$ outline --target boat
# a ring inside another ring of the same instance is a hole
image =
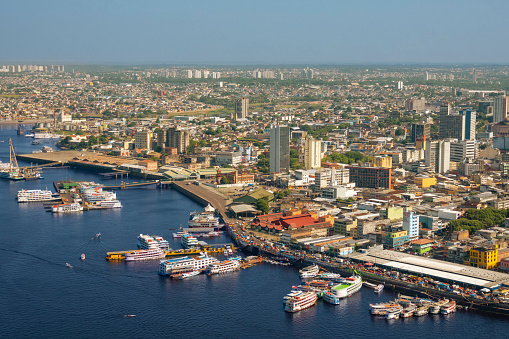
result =
[[[196,271],[200,272],[202,270],[208,268],[212,264],[220,262],[216,258],[208,256],[207,253],[201,252],[198,258],[189,256],[161,261],[159,265],[159,274],[166,276],[177,274],[181,274]]]
[[[386,320],[393,319],[397,319],[399,318],[402,311],[402,308],[400,307],[398,308],[394,308],[388,309],[384,316]]]
[[[429,307],[425,306],[421,306],[417,308],[414,313],[415,316],[420,316],[427,315],[429,310]]]
[[[401,308],[402,310],[402,306],[395,301],[390,301],[392,302],[374,304],[370,304],[370,308],[369,310],[372,315],[384,315],[390,310],[392,310],[396,308]]]
[[[443,300],[440,300],[434,303],[432,303],[429,309],[429,313],[432,314],[439,314],[442,306],[443,305],[449,302],[448,298]]]
[[[190,218],[188,224],[188,228],[195,232],[204,232],[199,229],[209,228],[216,231],[225,226],[221,224],[219,218],[214,215],[215,209],[209,203],[204,209],[204,211],[200,212],[194,212],[190,213]]]
[[[25,137],[28,138],[33,138],[34,136],[34,134],[33,133],[32,133],[25,134]]]
[[[323,293],[324,301],[334,304],[339,304],[339,300],[343,298],[348,297],[357,292],[361,289],[362,285],[362,278],[356,275],[350,276],[352,277],[342,279],[341,283],[335,285],[330,289],[329,293]]]
[[[453,300],[447,303],[443,304],[440,309],[440,313],[446,315],[444,314],[449,314],[455,312],[456,310],[456,302]]]
[[[160,259],[165,257],[165,253],[161,248],[156,248],[154,249],[141,250],[137,250],[127,253],[125,253],[125,261],[134,261],[143,260],[156,259]]]
[[[294,313],[313,306],[316,304],[317,298],[316,293],[312,292],[303,292],[303,293],[292,297],[287,299],[285,306],[285,311],[288,312]]]
[[[320,269],[319,266],[314,264],[314,265],[309,266],[302,268],[299,272],[301,278],[307,278],[314,277],[318,275]]]
[[[118,200],[106,200],[102,201],[99,201],[98,204],[102,207],[110,209],[117,208],[121,208],[123,207],[120,201]]]
[[[173,238],[180,238],[184,235],[188,234],[190,233],[180,231],[179,232],[173,233]]]
[[[292,290],[291,292],[284,297],[283,298],[283,304],[286,304],[287,300],[291,298],[302,294],[305,291],[299,290]]]
[[[10,170],[0,170],[0,178],[2,178],[12,180],[24,180],[24,178],[17,169],[14,169]]]
[[[169,250],[169,245],[168,241],[163,238],[159,236],[153,236],[140,234],[138,237],[138,248],[143,249],[161,248],[163,250]]]
[[[53,213],[64,213],[79,212],[83,211],[83,207],[78,203],[67,203],[63,204],[53,205],[52,210]]]
[[[180,280],[185,279],[189,277],[195,276],[201,273],[199,272],[201,271],[194,271],[190,272],[184,273],[180,276]]]
[[[240,267],[240,261],[238,260],[226,260],[226,261],[210,264],[207,270],[207,275],[209,275],[225,273],[231,272],[239,269]]]
[[[186,234],[181,236],[181,244],[186,248],[190,248],[199,246],[198,241],[196,238],[189,234]]]
[[[374,293],[382,293],[380,292],[384,289],[384,285],[383,284],[379,284],[374,290]]]
[[[323,273],[318,275],[318,278],[321,279],[327,280],[336,281],[340,279],[341,279],[341,275],[336,273],[326,272]]]
[[[21,190],[17,192],[16,198],[18,202],[18,203],[27,202],[40,202],[60,200],[60,198],[59,197],[55,197],[51,191],[49,190],[42,190],[36,189],[38,190]]]
[[[415,304],[410,304],[402,310],[401,315],[404,318],[412,317],[416,309],[417,308]]]
[[[85,254],[81,254],[80,258],[82,259],[80,260],[85,260]]]

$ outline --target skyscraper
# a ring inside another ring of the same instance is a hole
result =
[[[174,127],[170,127],[166,132],[166,145],[170,147],[176,148],[178,153],[181,154],[186,153],[187,149],[189,145],[189,130],[181,130]]]
[[[440,112],[439,135],[439,139],[445,139],[449,138],[461,140],[465,140],[466,122],[466,118],[465,114],[461,113],[456,113],[452,114],[450,105],[447,104],[440,106]],[[474,122],[474,139],[475,137],[475,120]],[[468,122],[470,123],[472,122],[471,117]],[[471,135],[471,130],[469,126],[469,131]]]
[[[412,124],[411,134],[410,136],[411,142],[416,142],[417,139],[421,139],[425,137],[428,141],[430,138],[430,124],[426,123],[418,123],[416,124]]]
[[[465,139],[468,140],[475,140],[476,138],[476,112],[471,110],[472,109],[468,109],[459,112],[460,114],[465,116]]]
[[[496,123],[506,120],[507,116],[508,108],[508,97],[504,95],[499,96],[494,98],[493,107],[493,122]]]
[[[449,171],[450,163],[450,141],[439,141],[427,142],[425,153],[425,165],[435,171],[435,173],[445,173]]]
[[[247,118],[248,114],[249,104],[249,99],[245,97],[239,97],[241,98],[236,98],[234,102],[234,118],[235,120],[239,119],[243,119]]]
[[[318,140],[311,137],[305,138],[304,157],[304,169],[315,169],[321,167],[321,140]]]
[[[289,126],[281,126],[277,125],[272,127],[270,131],[270,172],[288,173],[290,169],[290,130]]]

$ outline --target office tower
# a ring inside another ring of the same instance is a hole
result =
[[[304,157],[304,169],[315,169],[321,167],[321,140],[318,140],[311,137],[305,138]]]
[[[451,143],[448,141],[444,141],[440,140],[440,141],[427,142],[425,153],[425,165],[435,171],[435,173],[445,173],[449,171],[450,163],[450,147]]]
[[[418,138],[419,139],[423,139],[424,138],[429,140],[430,138],[430,124],[426,123],[414,123],[411,128],[411,132],[410,139],[411,142],[416,142]]]
[[[148,150],[152,149],[152,132],[148,131],[136,131],[135,136],[135,148]]]
[[[451,114],[451,106],[447,104],[440,106],[440,112],[439,135],[439,139],[445,139],[449,138],[461,140],[465,140],[465,125],[466,119],[465,115],[457,113]]]
[[[192,77],[193,79],[193,71],[192,70],[188,70],[187,73],[187,78],[191,79]]]
[[[349,181],[355,183],[356,187],[373,188],[385,188],[392,189],[392,183],[391,179],[392,169],[390,168],[373,167],[351,166],[346,166],[349,171]]]
[[[398,81],[395,85],[395,88],[398,90],[403,90],[404,86],[403,87],[403,83],[402,81]]]
[[[494,98],[493,107],[493,122],[496,123],[506,120],[508,111],[508,97],[504,95],[499,96]]]
[[[281,126],[277,125],[272,127],[270,131],[270,172],[272,173],[276,172],[281,173],[288,173],[290,169],[290,130],[289,126]]]
[[[409,239],[411,240],[415,240],[419,238],[419,215],[416,215],[414,212],[406,210],[406,207],[403,213],[403,227],[402,225],[403,230],[407,231]]]
[[[467,140],[459,141],[455,140],[450,143],[450,161],[459,162],[463,162],[469,159],[475,159],[476,153],[476,144],[475,140]]]
[[[471,110],[472,109],[466,109],[468,110],[459,111],[460,115],[464,115],[465,117],[465,139],[468,140],[475,140],[476,138],[476,112]]]
[[[189,145],[189,130],[181,130],[174,127],[170,127],[166,132],[166,145],[173,148],[176,148],[178,153],[181,154],[186,153],[187,149]]]
[[[243,119],[247,118],[248,114],[249,104],[249,99],[245,97],[240,97],[242,98],[236,98],[234,101],[234,118],[235,120],[239,119]]]
[[[407,99],[405,102],[405,109],[409,111],[424,112],[426,108],[426,102],[425,98],[419,98],[421,99],[414,98],[410,98],[412,99]]]

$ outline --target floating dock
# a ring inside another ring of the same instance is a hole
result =
[[[232,245],[228,245],[214,246],[209,245],[201,248],[195,248],[174,250],[166,251],[165,253],[166,257],[186,256],[191,255],[198,255],[202,252],[221,254],[226,250],[230,249],[235,252],[236,248]],[[128,250],[126,251],[122,251],[106,252],[106,260],[125,260],[125,254],[134,252],[136,250]]]

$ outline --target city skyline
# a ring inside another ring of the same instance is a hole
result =
[[[504,40],[503,14],[509,7],[506,2],[492,1],[489,6],[480,6],[478,2],[468,1],[428,2],[424,5],[397,1],[380,3],[372,1],[345,4],[323,1],[316,3],[280,1],[276,3],[261,1],[255,3],[217,2],[169,3],[161,1],[152,2],[150,7],[137,3],[91,1],[86,4],[71,4],[61,1],[51,1],[43,3],[8,3],[3,9],[10,14],[0,24],[2,31],[10,33],[5,35],[1,63],[122,64],[230,64],[234,65],[321,64],[345,65],[356,64],[508,64],[509,46],[500,42]],[[477,18],[489,18],[490,25],[475,25]],[[25,25],[18,27],[17,20],[24,17]]]

